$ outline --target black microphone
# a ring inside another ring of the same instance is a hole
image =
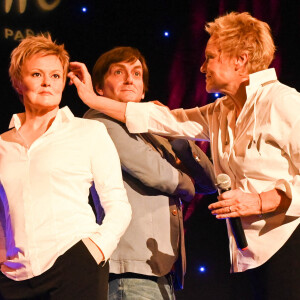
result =
[[[238,217],[228,218],[231,228],[232,232],[236,242],[237,246],[240,250],[247,250],[248,246],[248,245],[244,231],[242,226],[241,219]],[[231,182],[230,177],[226,174],[219,174],[216,179],[218,188],[219,194],[221,194],[227,191],[231,190]]]

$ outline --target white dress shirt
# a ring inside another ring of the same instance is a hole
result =
[[[24,280],[41,274],[52,266],[57,258],[83,238],[90,238],[102,251],[106,260],[110,257],[130,222],[131,210],[123,184],[119,158],[116,150],[103,124],[97,121],[76,118],[66,106],[58,111],[56,118],[48,130],[28,148],[18,132],[24,120],[24,114],[14,115],[10,124],[11,132],[0,137],[0,193],[1,197],[0,216],[1,226],[0,248],[1,262],[13,270],[2,273],[14,280]],[[88,203],[89,188],[94,183],[106,215],[101,226],[97,224],[91,207]]]
[[[196,140],[207,140],[211,142],[213,160],[216,175],[226,172],[231,178],[233,189],[240,189],[245,192],[256,193],[266,192],[275,188],[283,190],[292,200],[290,207],[285,213],[268,213],[261,216],[241,217],[248,244],[248,250],[242,251],[237,248],[229,225],[228,229],[232,267],[234,272],[239,272],[259,266],[265,262],[281,248],[291,235],[300,222],[300,95],[296,90],[278,82],[274,68],[250,74],[250,82],[246,89],[247,95],[247,100],[238,118],[236,118],[236,109],[231,99],[225,96],[208,105],[185,110],[179,109],[171,111],[167,108],[149,103],[136,104],[128,102],[126,113],[126,124],[130,132],[151,132],[178,137],[184,137]]]

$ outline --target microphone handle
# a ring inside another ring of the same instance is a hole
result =
[[[228,218],[231,228],[233,234],[238,248],[242,250],[246,250],[248,245],[244,231],[242,225],[240,217],[236,217],[232,218]]]
[[[232,232],[236,242],[237,246],[240,250],[246,250],[248,246],[247,240],[243,229],[240,217],[234,217],[232,218],[228,218]],[[218,188],[219,194],[221,194],[227,191],[231,190],[230,186],[229,188],[224,189],[220,188]]]

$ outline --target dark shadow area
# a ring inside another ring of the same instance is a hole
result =
[[[203,197],[198,201],[192,214],[185,223],[186,234],[187,272],[185,278],[185,286],[183,291],[176,291],[176,300],[218,299],[227,300],[231,299],[229,278],[230,264],[228,240],[225,220],[217,220],[210,212],[207,207],[212,202],[216,201],[216,194]],[[205,272],[201,272],[200,267],[205,268]]]

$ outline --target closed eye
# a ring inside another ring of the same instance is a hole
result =
[[[210,61],[209,60],[214,58],[214,56],[212,55],[207,55],[206,57],[206,61]]]

